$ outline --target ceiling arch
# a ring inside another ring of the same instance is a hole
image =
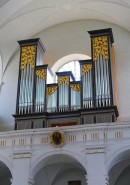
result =
[[[113,23],[117,25],[122,27],[128,31],[130,31],[130,1],[128,0],[74,0],[76,1],[70,0],[57,0],[55,1],[51,0],[45,1],[47,0],[24,0],[19,3],[17,0],[2,0],[0,7],[0,49],[4,63],[3,66],[6,66],[6,63],[9,61],[10,57],[17,48],[17,40],[27,39],[30,38],[44,30],[55,25],[75,20],[92,19]]]

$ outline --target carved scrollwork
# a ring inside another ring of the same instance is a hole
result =
[[[70,87],[76,91],[76,92],[80,93],[80,84],[70,84]]]
[[[25,46],[27,47],[22,47],[21,58],[21,64],[20,69],[23,70],[25,68],[26,64],[30,64],[30,67],[33,68],[35,67],[35,60],[36,50],[36,46]]]
[[[100,53],[101,54],[102,54],[106,61],[107,60],[109,59],[108,46],[108,37],[106,36],[102,36],[100,37],[96,37],[92,38],[93,50],[93,59],[95,62],[98,58]]]
[[[92,64],[83,64],[82,67],[82,76],[84,76],[88,71],[92,69]]]
[[[60,86],[63,82],[67,84],[68,86],[69,84],[69,76],[60,76],[58,80],[58,85]]]
[[[46,78],[46,69],[37,69],[36,71],[36,75],[40,78],[42,78],[44,81]]]
[[[58,86],[50,86],[52,87],[47,87],[47,96],[49,96],[56,91],[57,87]]]

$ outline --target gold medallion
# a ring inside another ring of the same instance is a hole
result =
[[[62,146],[64,143],[64,133],[62,131],[58,130],[55,130],[51,132],[49,137],[50,139],[50,143],[54,146]]]

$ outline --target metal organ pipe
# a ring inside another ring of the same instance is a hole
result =
[[[96,104],[97,108],[99,105],[99,107],[104,106],[102,107],[106,106],[110,106],[110,94],[109,77],[108,64],[108,60],[105,60],[103,56],[100,53],[97,61],[95,61],[95,75],[96,91]]]
[[[35,111],[37,112],[41,112],[45,111],[45,93],[46,77],[46,71],[43,69],[39,69],[37,70],[36,71],[36,100]]]
[[[32,84],[32,77],[34,73],[34,72],[33,68],[32,70],[29,64],[26,64],[25,68],[21,70],[21,76],[20,87],[19,102],[19,114],[30,113],[32,110],[32,87],[33,89]]]
[[[83,85],[83,108],[91,108],[93,106],[92,99],[92,77],[91,66],[92,68],[91,64],[85,64],[85,65],[81,67],[84,68],[85,68],[85,72],[83,72],[82,77],[83,83],[82,81]]]

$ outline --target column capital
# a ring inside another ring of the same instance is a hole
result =
[[[35,182],[33,178],[29,178],[28,181],[28,185],[33,185]]]
[[[86,175],[88,174],[84,175],[86,179],[86,185],[88,185],[88,175]]]
[[[11,185],[13,184],[13,178],[10,178],[10,181]]]

